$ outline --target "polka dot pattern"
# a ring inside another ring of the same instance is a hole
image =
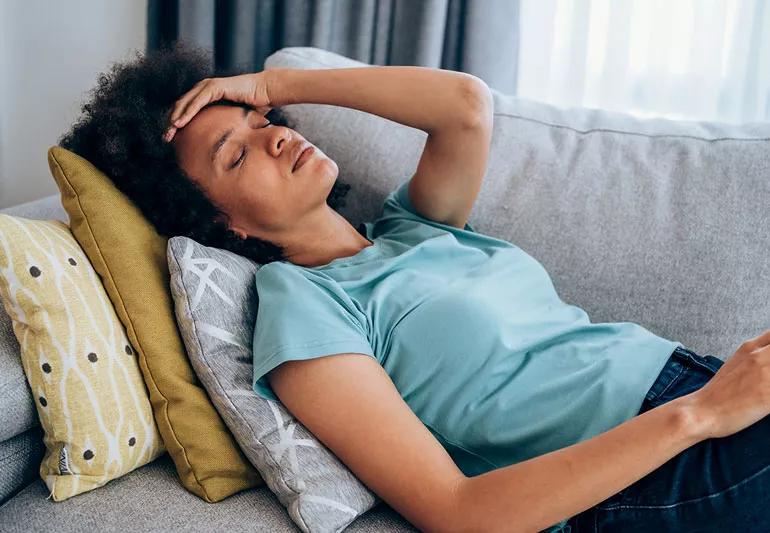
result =
[[[0,213],[0,299],[14,323],[14,331],[26,331],[19,343],[23,368],[35,397],[38,416],[46,435],[46,450],[39,471],[55,502],[96,488],[157,458],[166,450],[157,428],[138,361],[130,344],[121,323],[98,275],[66,225],[62,221],[25,219]]]

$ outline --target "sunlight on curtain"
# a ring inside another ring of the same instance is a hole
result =
[[[770,0],[521,0],[519,66],[517,96],[547,102],[562,107],[592,107],[624,112],[643,117],[655,116],[674,119],[734,122],[770,121]]]

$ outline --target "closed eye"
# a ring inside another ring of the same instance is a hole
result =
[[[248,150],[244,145],[244,147],[239,157],[229,168],[229,169],[233,169],[237,166],[241,166],[242,163],[245,159]],[[268,126],[272,125],[272,123],[268,122],[267,123],[259,129],[264,128]]]
[[[244,146],[244,148],[241,153],[241,154],[234,164],[233,164],[228,168],[232,169],[240,165],[245,158],[245,157],[247,150]]]

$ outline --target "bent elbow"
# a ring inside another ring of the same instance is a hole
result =
[[[461,99],[464,103],[464,107],[465,111],[463,123],[464,127],[470,129],[482,127],[491,127],[493,118],[494,109],[493,96],[490,88],[484,81],[477,77],[471,75],[467,75],[461,84]]]

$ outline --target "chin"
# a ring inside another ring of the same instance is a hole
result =
[[[339,174],[339,170],[338,166],[335,161],[327,157],[323,157],[323,161],[319,161],[319,167],[316,172],[320,175],[321,174],[330,176],[332,182],[336,181]]]

